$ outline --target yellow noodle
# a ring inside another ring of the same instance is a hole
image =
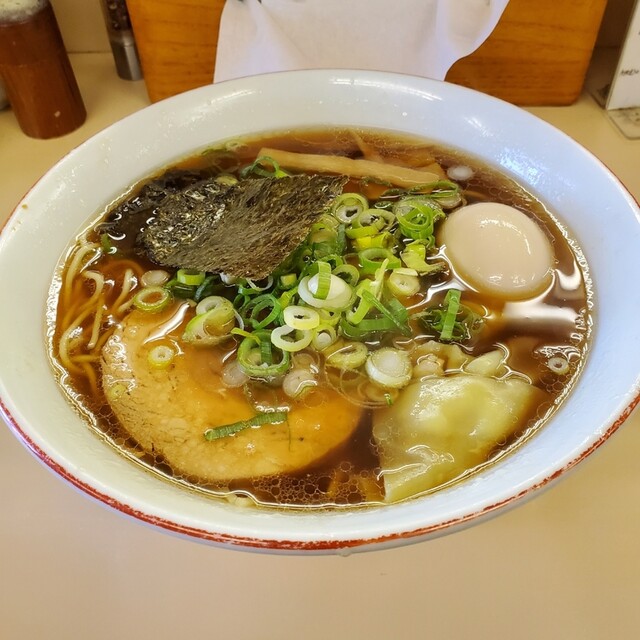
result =
[[[133,271],[134,274],[139,280],[146,271],[144,267],[132,260],[127,258],[121,258],[116,261],[114,260],[111,264],[111,266],[116,267],[120,272],[125,267]]]
[[[94,329],[89,343],[90,345],[92,340],[97,340],[97,332],[102,319],[102,315],[99,311],[103,304],[101,295],[104,287],[104,278],[101,274],[91,271],[81,273],[85,278],[92,279],[96,284],[95,290],[91,297],[83,303],[79,303],[68,309],[60,325],[65,332],[73,325],[73,318],[86,317],[86,312],[93,312],[100,316],[94,322]],[[71,350],[71,346],[67,343],[66,348],[68,354]],[[64,339],[65,333],[62,339]]]
[[[71,360],[75,363],[96,363],[100,361],[100,354],[77,354],[72,356],[71,355]]]
[[[133,269],[127,268],[124,275],[122,288],[120,293],[113,304],[110,306],[109,310],[111,311],[115,310],[116,315],[120,313],[120,307],[126,297],[137,283],[135,277]]]
[[[84,303],[81,296],[83,285],[81,281],[77,280],[72,287],[72,300],[75,302],[69,302],[64,316],[59,323],[59,327],[64,328],[68,327],[72,322],[74,318],[80,315]]]
[[[85,278],[93,280],[96,285],[94,292],[87,300],[82,301],[82,297],[84,286],[83,281],[78,279],[73,283],[72,288],[73,299],[78,301],[68,307],[66,314],[59,325],[63,328],[69,326],[74,318],[82,314],[88,309],[95,309],[105,285],[104,278],[101,274],[93,271],[82,272],[82,274]]]
[[[85,320],[94,310],[90,308],[81,313],[76,319],[63,333],[60,339],[58,351],[60,359],[64,366],[77,373],[80,372],[77,366],[73,364],[70,352],[70,347],[71,335]]]
[[[130,299],[126,301],[116,310],[116,314],[118,315],[122,315],[125,311],[129,310],[133,305],[133,298],[130,298]]]
[[[82,276],[87,279],[93,280],[95,284],[95,288],[94,291],[90,297],[81,307],[81,312],[86,307],[95,306],[103,291],[105,284],[105,280],[103,275],[94,271],[86,271],[82,272]]]
[[[96,372],[93,366],[89,363],[82,363],[83,372],[89,383],[91,390],[91,395],[95,398],[99,397],[100,393],[98,385],[97,376]]]
[[[92,327],[91,335],[88,343],[87,344],[87,349],[92,350],[95,346],[98,340],[103,317],[105,309],[102,299],[96,310]]]
[[[103,331],[99,337],[97,342],[93,348],[92,353],[96,355],[94,356],[98,361],[100,357],[99,354],[102,348],[113,332],[114,328],[113,327]]]
[[[64,277],[64,287],[62,292],[64,303],[68,302],[72,284],[77,274],[90,265],[102,255],[101,247],[96,243],[88,243],[83,245],[76,251]],[[83,265],[84,258],[92,251],[96,252],[94,256],[89,258]]]

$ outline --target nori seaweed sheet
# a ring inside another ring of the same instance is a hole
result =
[[[170,169],[160,176],[144,184],[136,194],[117,205],[109,214],[106,220],[99,225],[99,231],[108,233],[115,238],[129,237],[135,238],[141,230],[146,227],[148,219],[154,215],[154,209],[171,194],[178,193],[203,180],[202,172],[188,169]]]
[[[232,276],[259,280],[268,276],[304,239],[313,225],[341,191],[348,178],[344,176],[296,175],[280,178],[260,178],[244,180],[232,185],[223,185],[211,180],[202,181],[176,193],[170,193],[154,208],[154,216],[140,232],[136,244],[153,261],[159,265],[223,273]]]

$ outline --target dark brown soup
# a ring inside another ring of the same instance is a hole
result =
[[[545,206],[506,176],[462,153],[413,138],[366,130],[313,130],[235,140],[205,150],[136,185],[74,241],[51,289],[48,320],[50,355],[64,391],[99,435],[137,463],[190,489],[252,504],[298,508],[328,508],[396,502],[457,482],[500,457],[536,432],[572,387],[586,357],[590,327],[590,289],[586,266],[579,249]],[[480,247],[505,273],[476,274],[458,267],[448,225],[479,203],[498,203],[472,232],[471,248],[484,242],[484,228],[492,225],[525,240],[509,264],[505,243]],[[527,289],[514,293],[507,287],[522,285],[531,241],[526,227],[532,220],[541,248],[529,251],[544,268],[544,251],[550,251],[549,268]]]

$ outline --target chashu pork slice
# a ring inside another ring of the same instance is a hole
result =
[[[174,337],[180,335],[183,316],[188,307],[184,306],[155,315],[133,310],[108,339],[102,351],[103,386],[111,408],[123,428],[147,451],[168,463],[175,474],[206,482],[226,482],[230,480],[295,473],[312,466],[346,443],[358,426],[361,411],[336,392],[326,389],[314,390],[309,398],[292,406],[286,423],[267,424],[208,442],[203,435],[206,429],[250,418],[257,413],[241,390],[225,388],[221,382],[219,358],[211,350],[194,347],[178,354],[169,369],[153,369],[148,362],[148,353],[159,341],[167,342],[166,330],[172,327]]]

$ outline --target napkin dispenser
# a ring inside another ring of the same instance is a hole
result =
[[[446,76],[447,81],[469,87],[522,106],[572,104],[580,95],[604,10],[607,0],[510,0],[498,24],[487,40],[473,53],[455,63]],[[211,83],[213,76],[220,19],[225,0],[127,0],[128,7],[149,97],[154,102],[187,90]]]

